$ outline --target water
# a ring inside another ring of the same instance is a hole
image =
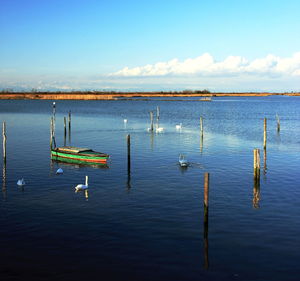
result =
[[[56,142],[63,146],[63,118],[72,110],[72,131],[71,144],[78,146],[86,146],[111,155],[111,160],[107,168],[74,165],[51,162],[49,156],[49,132],[52,101],[0,101],[0,121],[7,121],[7,164],[2,179],[2,199],[0,203],[0,277],[3,280],[110,280],[300,280],[300,172],[300,98],[294,97],[235,98],[216,98],[211,102],[202,102],[191,99],[184,101],[163,101],[158,99],[127,101],[57,101],[56,124]],[[208,237],[204,240],[203,211],[203,182],[205,171],[210,173],[209,223]],[[260,148],[262,165],[260,188],[255,190],[253,180],[253,148]],[[165,131],[160,134],[149,134],[149,111],[156,111],[156,106],[160,107],[160,125]],[[263,158],[263,117],[268,117],[268,138],[265,168]],[[85,175],[89,176],[89,194],[73,192],[77,183],[84,183]],[[127,134],[131,134],[131,175],[127,175]],[[178,165],[178,155],[184,153],[191,165],[185,169]],[[199,126],[200,115],[204,117],[204,137],[201,141]],[[280,116],[281,124],[280,134],[276,129],[276,113]],[[26,184],[23,188],[16,185],[17,180],[24,177]],[[64,175],[54,174],[59,167],[63,168]],[[183,130],[176,130],[175,125],[181,123]],[[129,119],[125,125],[123,119]]]

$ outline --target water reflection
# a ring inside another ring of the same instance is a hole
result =
[[[261,206],[259,206],[260,196],[260,178],[254,177],[254,181],[253,194],[253,208],[257,209]]]
[[[208,256],[209,251],[208,236],[208,220],[207,223],[204,223],[204,235],[203,239],[204,245],[204,268],[207,270],[209,267],[209,254]]]
[[[109,167],[109,165],[108,164],[100,163],[89,163],[81,161],[71,160],[68,159],[62,160],[58,157],[53,156],[51,160],[50,169],[51,174],[55,173],[54,172],[54,169],[53,164],[59,164],[59,166],[72,168],[79,169],[85,167],[90,167],[96,169],[108,169]]]
[[[203,139],[204,141],[203,132],[200,137],[200,151],[201,155],[203,151]]]
[[[265,148],[264,150],[264,167],[263,170],[265,176],[267,172],[267,152]]]
[[[86,190],[75,190],[75,193],[83,193],[86,199],[87,202],[89,198],[89,194],[88,189],[84,189]]]
[[[3,172],[2,177],[3,175],[2,182],[2,187],[3,199],[5,200],[7,195],[6,188],[6,159],[3,159]]]

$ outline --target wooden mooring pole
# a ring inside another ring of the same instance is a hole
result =
[[[69,133],[70,135],[71,127],[71,111],[69,111],[68,116],[68,125]]]
[[[259,181],[260,179],[260,151],[259,149],[255,149],[253,150],[254,160],[253,164],[254,170],[254,179]]]
[[[56,104],[57,103],[53,102],[52,106],[53,114],[54,119],[56,115]]]
[[[266,149],[267,139],[267,120],[268,119],[264,118],[264,149]]]
[[[66,121],[66,117],[64,117],[64,146],[66,146],[66,142],[67,132]]]
[[[68,116],[68,129],[69,127],[68,134],[68,140],[70,145],[71,143],[71,111],[69,111]]]
[[[50,151],[52,149],[53,141],[53,117],[51,117],[50,124]]]
[[[6,144],[7,140],[6,131],[6,123],[4,120],[2,129],[3,143],[3,160],[6,164]]]
[[[51,117],[50,126],[50,151],[53,147],[53,144],[55,148],[56,147],[55,136],[55,124],[54,117]]]
[[[260,151],[259,149],[255,149],[253,150],[254,160],[254,179],[253,198],[253,207],[255,208],[259,208],[259,205],[258,205],[260,197]]]

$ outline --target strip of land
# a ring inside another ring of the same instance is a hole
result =
[[[142,98],[161,97],[159,98],[174,97],[241,97],[251,97],[274,96],[300,96],[300,92],[268,93],[270,92],[234,92],[230,93],[216,92],[210,92],[205,90],[203,91],[192,91],[170,92],[112,92],[93,91],[59,92],[0,92],[0,99],[22,99],[55,100],[110,100]]]

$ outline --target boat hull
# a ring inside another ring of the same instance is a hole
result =
[[[51,153],[51,159],[56,160],[62,161],[66,160],[68,163],[70,160],[72,161],[88,163],[103,163],[103,164],[107,163],[108,159],[109,159],[109,155],[102,154],[104,155],[92,154],[91,155],[80,153],[71,153],[61,152],[56,150],[52,150]]]

